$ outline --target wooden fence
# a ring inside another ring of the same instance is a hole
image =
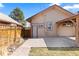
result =
[[[31,29],[22,29],[21,36],[24,38],[31,38]]]
[[[7,52],[8,47],[17,43],[20,41],[21,33],[21,27],[14,26],[6,25],[0,25],[0,55],[7,55],[8,51]]]

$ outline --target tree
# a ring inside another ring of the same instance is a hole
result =
[[[10,14],[9,16],[15,20],[21,23],[24,21],[24,16],[23,11],[20,10],[20,8],[17,8],[13,9],[13,10]]]

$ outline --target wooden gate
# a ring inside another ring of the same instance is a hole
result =
[[[21,32],[21,36],[24,38],[31,38],[31,28],[29,29],[25,29],[23,28]]]

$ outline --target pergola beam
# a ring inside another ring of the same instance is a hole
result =
[[[75,32],[76,40],[75,40],[77,44],[78,48],[79,46],[79,16],[76,17],[76,21]]]
[[[72,22],[74,26],[76,26],[76,22],[75,22],[71,19],[70,21]],[[75,20],[76,20],[76,19],[75,18]]]
[[[72,16],[70,17],[62,20],[55,22],[57,23],[61,23],[66,21],[70,21],[70,20],[74,19],[79,16],[79,14],[78,14],[74,16]]]

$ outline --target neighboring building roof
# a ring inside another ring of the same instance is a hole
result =
[[[12,23],[19,25],[21,25],[21,24],[10,17],[2,13],[0,13],[0,21]]]
[[[26,21],[25,24],[24,28],[25,27],[31,27],[31,26],[30,22]]]
[[[37,15],[42,14],[42,13],[51,9],[52,10],[54,8],[58,9],[59,11],[59,9],[63,11],[61,12],[65,12],[65,13],[73,16],[75,14],[72,13],[67,10],[66,10],[63,8],[55,4],[56,5],[51,6],[48,8],[32,16],[27,19],[26,20],[30,22],[32,19],[31,18],[36,16]]]

